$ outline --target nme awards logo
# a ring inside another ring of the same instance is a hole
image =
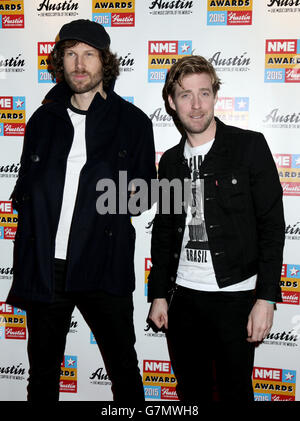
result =
[[[0,5],[0,28],[6,29],[13,28],[24,28],[24,0],[1,0]]]
[[[296,383],[296,371],[294,370],[272,368],[254,367],[253,372],[253,383],[254,395],[255,401],[295,401]]]
[[[63,360],[61,364],[60,387],[60,392],[71,393],[77,393],[77,356],[75,356],[65,355]]]
[[[300,83],[300,39],[272,39],[270,40],[266,40],[265,59],[265,83]]]
[[[289,304],[300,305],[300,265],[294,264],[283,264],[282,269],[280,285],[281,285],[282,296],[283,304]]]
[[[146,399],[179,400],[176,393],[176,389],[177,381],[173,372],[170,361],[144,360],[143,363],[143,380],[145,396]]]
[[[105,27],[133,27],[135,24],[135,0],[129,1],[97,1],[93,0],[92,17],[93,21],[98,23]]]
[[[219,97],[216,104],[215,108],[215,112],[216,116],[220,118],[224,123],[231,125],[236,125],[242,128],[248,128],[249,110],[249,97]]]
[[[26,340],[26,312],[3,302],[0,302],[0,339],[17,339]]]
[[[181,58],[186,55],[192,55],[192,40],[185,41],[148,41],[148,82],[151,83],[164,82],[165,80],[168,69]]]
[[[11,201],[0,201],[0,239],[9,240],[14,240],[17,228],[18,219],[18,215],[16,211],[13,209]]]
[[[252,0],[207,0],[207,25],[252,25]]]
[[[25,110],[25,97],[21,96],[0,96],[0,136],[23,136],[25,131],[25,123],[26,119]]]
[[[150,273],[150,270],[152,266],[151,258],[145,258],[145,284],[144,293],[146,297],[148,294],[148,277]]]
[[[51,75],[49,71],[51,65],[49,56],[54,48],[55,42],[38,42],[38,83],[52,83],[56,82],[53,80]]]
[[[283,189],[283,194],[289,196],[300,196],[300,154],[274,154],[273,156],[277,167],[280,179],[281,184]]]

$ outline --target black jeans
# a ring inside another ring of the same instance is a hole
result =
[[[208,403],[215,399],[215,389],[216,385],[218,400],[229,402],[239,401],[250,402],[254,400],[252,384],[252,374],[254,358],[254,344],[247,342],[247,332],[246,328],[249,314],[254,302],[254,297],[252,291],[238,292],[208,292],[196,291],[178,286],[169,308],[169,318],[167,336],[172,367],[178,383],[177,392],[180,400]]]
[[[66,341],[66,337],[70,327],[72,313],[76,305],[93,333],[102,355],[108,375],[112,383],[113,397],[115,401],[124,402],[140,403],[144,401],[144,392],[135,349],[135,336],[133,322],[133,306],[132,297],[118,297],[101,292],[77,293],[66,293],[64,288],[65,282],[65,261],[55,260],[55,297],[52,303],[33,303],[27,310],[28,332],[29,379],[28,388],[28,401],[59,401],[59,390],[60,368],[64,353]]]

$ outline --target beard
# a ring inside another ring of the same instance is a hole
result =
[[[211,124],[212,120],[214,119],[214,115],[212,114],[210,115],[208,115],[204,120],[201,125],[193,124],[185,119],[180,119],[181,123],[183,127],[188,133],[193,134],[200,134],[204,132],[208,129]]]
[[[65,80],[74,93],[80,94],[95,90],[102,82],[103,81],[102,76],[102,72],[100,72],[93,74],[90,73],[85,71],[81,72],[76,71],[69,73],[64,73]],[[81,81],[82,80],[77,80],[77,81],[72,79],[72,76],[77,75],[85,75],[90,76],[86,79]]]

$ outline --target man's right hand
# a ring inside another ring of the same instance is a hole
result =
[[[153,300],[150,310],[148,318],[160,329],[163,327],[168,328],[168,304],[165,298],[158,298]]]

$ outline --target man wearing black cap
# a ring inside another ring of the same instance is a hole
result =
[[[42,106],[32,115],[27,125],[18,181],[12,194],[13,206],[19,211],[19,220],[14,249],[14,278],[7,302],[27,310],[29,371],[28,401],[57,401],[59,396],[60,367],[74,307],[77,306],[93,333],[101,351],[112,386],[114,401],[140,402],[144,400],[143,386],[134,347],[135,341],[132,295],[135,286],[134,263],[135,230],[131,223],[129,212],[108,212],[100,215],[96,207],[97,198],[104,192],[96,188],[99,180],[108,179],[113,181],[119,193],[120,173],[127,175],[128,180],[142,179],[149,183],[156,175],[154,145],[151,121],[141,110],[118,96],[112,89],[119,72],[117,57],[109,51],[110,39],[103,26],[88,20],[77,20],[62,26],[52,56],[53,74],[59,82],[48,93]],[[125,193],[128,200],[133,192],[129,191]]]

